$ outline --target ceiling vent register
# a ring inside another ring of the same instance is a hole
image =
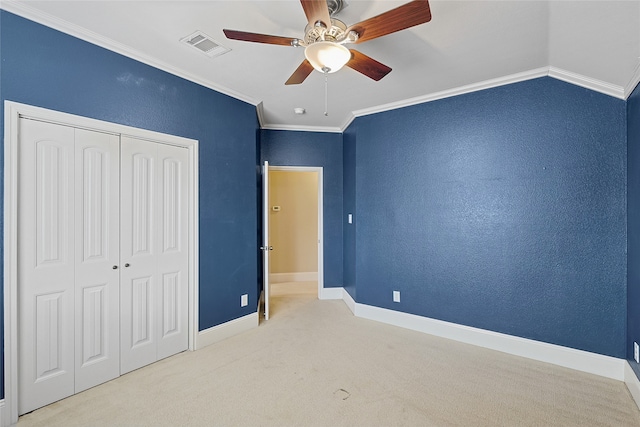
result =
[[[219,43],[214,40],[209,36],[205,34],[200,31],[197,31],[192,34],[188,36],[181,39],[180,41],[195,48],[199,51],[205,54],[210,57],[214,57],[219,56],[232,50],[223,46]]]

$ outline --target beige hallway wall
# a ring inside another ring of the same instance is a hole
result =
[[[318,218],[318,172],[269,171],[270,223],[270,243],[274,248],[270,255],[270,273],[286,273],[317,272],[318,248],[317,240]],[[273,206],[278,206],[281,210],[275,211]]]

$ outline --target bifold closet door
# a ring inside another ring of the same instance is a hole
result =
[[[76,194],[75,205],[75,291],[75,394],[117,377],[120,373],[119,323],[120,319],[119,238],[120,205],[119,190],[119,136],[79,129],[75,129],[75,190]]]
[[[119,273],[112,268],[119,260],[118,227],[119,138],[113,135],[20,118],[20,132],[18,217],[18,385],[19,413],[22,414],[118,376],[119,372],[118,306],[119,302]]]
[[[121,274],[121,373],[125,373],[187,349],[188,339],[188,150],[183,148],[123,136],[121,146],[121,261],[123,266]]]

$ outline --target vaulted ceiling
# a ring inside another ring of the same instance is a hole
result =
[[[302,84],[285,86],[285,82],[304,58],[304,49],[228,40],[221,31],[226,28],[302,39],[307,21],[299,0],[277,1],[23,1],[4,0],[0,5],[4,9],[123,54],[257,106],[262,128],[271,129],[310,130],[340,132],[357,116],[508,83],[548,75],[616,97],[625,99],[640,79],[640,1],[431,1],[432,22],[359,44],[359,51],[391,67],[393,71],[377,82],[347,67],[328,77],[328,113],[325,117],[325,77],[314,71]],[[347,6],[335,16],[347,24],[353,24],[399,6],[408,1],[372,1],[346,0]],[[200,30],[231,51],[212,58],[179,40]],[[294,114],[294,108],[305,108],[305,114]]]

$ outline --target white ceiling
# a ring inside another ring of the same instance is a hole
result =
[[[22,1],[4,0],[2,8],[131,57],[258,106],[262,128],[340,132],[357,116],[530,78],[548,75],[624,99],[640,79],[640,1],[431,1],[432,22],[359,44],[357,49],[394,69],[382,81],[376,82],[346,67],[329,77],[329,116],[324,115],[324,75],[315,71],[300,85],[285,86],[284,83],[304,58],[304,49],[227,40],[222,32],[224,28],[302,39],[307,19],[298,0],[276,1]],[[408,2],[347,0],[348,6],[336,16],[349,26]],[[202,31],[232,51],[212,59],[179,41],[197,30]],[[294,107],[306,108],[306,115],[294,115]]]

